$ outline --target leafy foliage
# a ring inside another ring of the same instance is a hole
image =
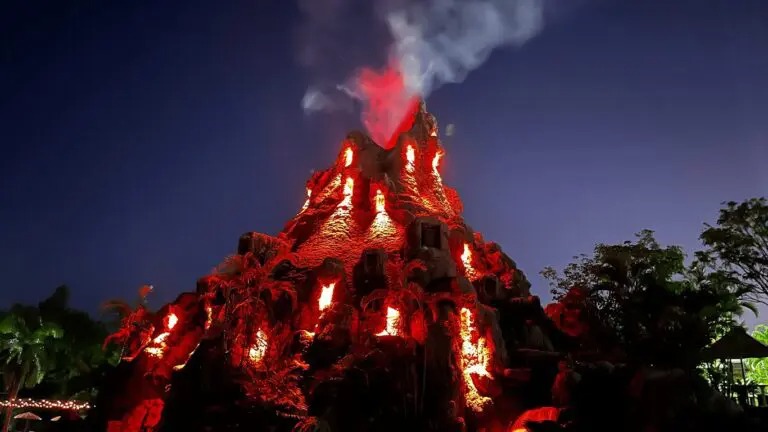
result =
[[[118,359],[114,351],[102,352],[101,343],[107,333],[105,325],[92,319],[87,313],[69,307],[69,289],[65,286],[59,286],[52,295],[35,306],[15,305],[0,317],[0,358],[5,388],[10,397],[15,397],[23,390],[30,396],[44,398],[68,398],[75,397],[81,401],[93,398],[101,376]]]
[[[747,377],[749,380],[762,385],[768,384],[768,358],[761,358],[759,359],[747,359],[745,360],[747,368]],[[768,325],[763,324],[756,326],[752,334],[755,339],[768,346]]]
[[[753,198],[740,203],[732,202],[725,203],[715,226],[708,225],[700,237],[707,249],[697,254],[697,259],[708,266],[720,271],[726,276],[749,289],[746,298],[752,302],[768,305],[768,201],[764,198]]]
[[[564,297],[571,288],[577,287],[587,291],[587,314],[592,321],[591,325],[612,338],[630,358],[641,363],[658,365],[695,366],[698,352],[735,323],[733,317],[741,313],[743,307],[749,306],[740,300],[746,292],[724,273],[709,271],[699,262],[687,268],[682,250],[676,246],[662,247],[655,239],[652,231],[645,230],[637,234],[637,239],[616,245],[597,244],[592,255],[582,255],[566,267],[562,275],[552,268],[545,269],[542,273],[550,282],[555,300]]]
[[[3,383],[9,399],[16,398],[20,389],[34,387],[42,381],[48,371],[52,370],[55,351],[51,349],[55,344],[55,340],[60,339],[63,333],[60,327],[52,323],[43,321],[37,308],[18,305],[14,305],[9,312],[5,315],[0,323],[0,365],[2,365]],[[9,430],[12,413],[12,408],[8,407],[5,413],[5,419],[3,427],[4,432]]]
[[[80,399],[90,399],[95,391],[97,379],[102,368],[116,364],[118,353],[114,350],[102,350],[101,345],[108,332],[105,324],[91,318],[87,313],[69,307],[69,289],[65,286],[59,286],[53,295],[39,304],[38,309],[44,321],[54,323],[62,329],[62,338],[58,341],[54,354],[56,359],[55,366],[49,373],[43,390],[47,392],[46,397],[69,397],[77,394]]]

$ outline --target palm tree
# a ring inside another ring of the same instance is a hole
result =
[[[101,307],[103,312],[107,314],[113,314],[117,316],[119,320],[118,329],[106,337],[103,344],[102,349],[106,349],[112,342],[116,342],[120,344],[120,358],[122,359],[126,348],[126,344],[132,336],[137,325],[141,327],[149,325],[146,321],[150,314],[151,314],[147,306],[147,297],[154,289],[152,285],[142,285],[138,290],[138,298],[137,305],[135,309],[126,301],[121,299],[114,299],[105,301]]]
[[[42,381],[46,373],[51,368],[53,342],[62,337],[62,331],[58,326],[42,321],[36,308],[14,307],[0,322],[0,362],[3,368],[4,385],[8,395],[8,399],[12,400],[16,398],[20,389],[33,387]],[[5,417],[2,431],[7,432],[10,426],[13,408],[10,404],[5,411]]]

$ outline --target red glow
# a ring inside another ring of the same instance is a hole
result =
[[[145,348],[145,352],[151,356],[161,358],[163,357],[167,348],[166,341],[170,335],[170,331],[175,327],[178,322],[178,318],[177,315],[171,312],[164,319],[165,331],[160,334],[152,340],[152,345]]]
[[[386,326],[384,330],[378,333],[377,332],[377,336],[396,336],[400,334],[398,329],[400,322],[400,314],[398,310],[389,306],[387,309]]]
[[[307,196],[306,200],[302,207],[302,211],[306,210],[308,207],[309,206],[312,193],[312,190],[309,188],[306,189]]]
[[[254,365],[259,366],[262,362],[266,353],[267,348],[268,344],[268,338],[266,334],[263,330],[259,329],[256,336],[256,342],[251,347],[248,354],[249,358]]]
[[[385,211],[385,198],[381,190],[379,188],[376,192],[375,199],[375,209],[377,213],[381,213]]]
[[[351,206],[351,201],[354,189],[354,179],[351,177],[347,177],[344,187],[343,192],[344,200],[343,198],[342,202],[338,205],[342,207],[347,207]]]
[[[212,323],[212,308],[211,306],[207,306],[205,307],[206,315],[205,330],[209,329]]]
[[[491,402],[490,398],[480,395],[478,390],[473,381],[472,375],[476,375],[481,377],[492,378],[488,370],[490,359],[490,351],[486,343],[485,338],[477,336],[477,330],[474,324],[472,312],[466,308],[462,308],[460,312],[461,361],[461,366],[466,388],[465,396],[467,405],[475,412],[482,412]],[[473,342],[476,337],[477,341]]]
[[[321,292],[318,303],[319,310],[322,311],[326,309],[331,304],[333,296],[335,286],[335,282],[322,286]]]
[[[351,147],[347,147],[345,151],[345,167],[349,167],[352,163],[354,154],[352,149]]]
[[[461,254],[461,259],[463,263],[465,270],[466,277],[471,280],[474,280],[476,277],[476,272],[472,264],[472,254],[470,249],[469,244],[465,243],[462,255]]]
[[[406,148],[406,162],[407,160],[406,168],[409,172],[413,173],[415,166],[415,150],[412,144],[408,144]]]
[[[178,318],[176,314],[172,313],[171,313],[166,317],[166,321],[165,323],[166,327],[169,331],[173,329],[176,325],[178,322]]]
[[[435,155],[432,161],[432,166],[434,175],[437,177],[438,181],[441,181],[441,177],[439,171],[439,164],[441,159],[443,155],[443,151],[438,151]]]
[[[386,149],[393,148],[400,133],[410,130],[413,124],[413,115],[419,107],[418,99],[405,88],[405,84],[397,64],[393,63],[380,72],[370,69],[363,69],[357,78],[358,88],[365,100],[366,106],[363,111],[362,120],[370,136],[377,144]]]

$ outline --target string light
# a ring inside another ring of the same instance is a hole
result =
[[[4,400],[0,401],[0,407],[3,408],[27,409],[25,408],[40,409],[63,410],[70,410],[77,411],[90,409],[91,405],[87,402],[64,400],[52,400],[18,399],[14,399],[12,400]]]

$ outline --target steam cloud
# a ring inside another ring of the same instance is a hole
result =
[[[395,69],[402,79],[400,95],[392,95],[393,87],[390,80],[386,80],[389,86],[387,99],[394,101],[406,101],[414,97],[426,97],[444,83],[461,83],[471,71],[481,66],[488,58],[494,49],[505,46],[520,46],[538,34],[543,27],[544,9],[543,0],[390,0],[380,3],[384,7],[371,12],[375,21],[385,24],[391,38],[389,49],[389,69]],[[351,75],[337,84],[335,89],[321,88],[313,85],[307,92],[301,105],[307,111],[329,110],[338,109],[339,95],[351,96],[369,106],[382,103],[371,99],[370,82],[364,82],[366,77],[371,77],[371,70],[359,69],[345,72]],[[390,112],[389,128],[394,128],[399,121],[398,115],[404,114],[408,106],[388,106],[387,109],[402,110],[402,113]],[[335,41],[343,46],[357,43],[358,38]],[[319,17],[327,28],[329,21],[327,13]],[[367,126],[370,121],[366,116],[370,109],[365,109],[363,121]],[[314,20],[314,16],[308,15],[309,23]],[[334,25],[345,26],[345,22],[339,22]],[[379,89],[375,97],[382,97]],[[338,7],[339,0],[332,0]],[[380,74],[390,74],[389,70]]]

